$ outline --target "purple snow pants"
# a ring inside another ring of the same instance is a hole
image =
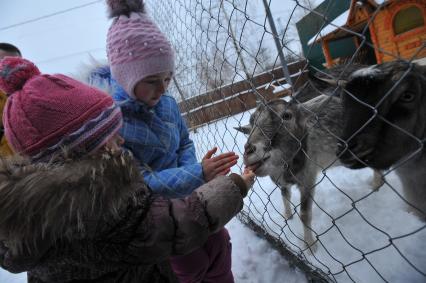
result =
[[[225,227],[218,232],[210,236],[204,246],[187,255],[179,256],[175,256],[170,259],[172,268],[180,282],[181,283],[235,283],[231,269],[231,254],[232,250],[229,233]]]

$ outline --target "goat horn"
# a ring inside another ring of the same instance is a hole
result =
[[[337,80],[337,85],[343,87],[345,87],[347,85],[348,81],[346,80]]]
[[[333,86],[338,86],[345,87],[348,81],[344,80],[338,80],[322,78],[317,77],[317,79],[318,79],[329,84]]]

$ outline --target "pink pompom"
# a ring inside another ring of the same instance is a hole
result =
[[[123,15],[129,16],[131,12],[141,13],[145,13],[144,5],[144,1],[142,0],[107,0],[107,4],[109,8],[109,17],[112,18],[117,17]]]
[[[18,90],[22,89],[27,80],[28,80],[34,76],[41,74],[39,70],[31,61],[18,57],[6,57],[0,61],[0,89],[4,91],[7,94],[11,94]]]

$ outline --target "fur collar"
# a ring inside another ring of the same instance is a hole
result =
[[[18,251],[23,247],[32,250],[32,244],[36,246],[36,240],[49,241],[63,238],[90,237],[95,230],[95,226],[118,217],[120,212],[128,203],[136,189],[140,176],[133,159],[127,152],[116,155],[109,153],[104,153],[99,155],[77,160],[69,160],[57,162],[30,164],[29,160],[24,159],[2,160],[0,164],[0,240],[5,240],[9,248]]]

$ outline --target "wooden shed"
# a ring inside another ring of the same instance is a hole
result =
[[[308,44],[308,43],[321,29],[323,27],[338,17],[350,8],[351,0],[325,0],[303,17],[296,23],[296,27],[304,56],[308,61],[310,66],[314,69],[323,69],[324,67],[325,58],[320,43]],[[353,42],[350,38],[342,39],[331,42],[329,46],[330,52],[336,57],[349,57],[357,50]]]
[[[395,60],[401,58],[408,60],[426,58],[426,0],[352,0],[349,9],[343,13],[333,21],[324,27],[308,42],[309,44],[320,43],[326,60],[326,66],[329,67],[340,63],[348,58],[334,57],[329,47],[329,43],[350,37],[352,38],[356,47],[355,60],[360,63],[371,64],[380,63]]]

